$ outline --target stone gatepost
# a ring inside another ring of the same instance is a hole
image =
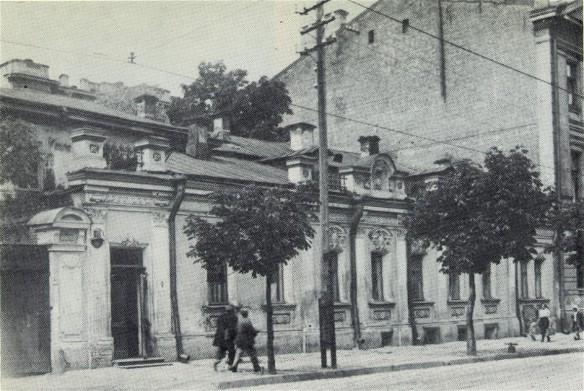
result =
[[[64,207],[41,212],[34,216],[28,223],[33,237],[37,243],[48,246],[50,267],[51,340],[51,364],[53,372],[61,372],[70,368],[88,368],[90,364],[89,356],[87,302],[85,294],[85,286],[88,276],[84,272],[84,265],[86,261],[87,249],[86,241],[90,223],[88,216],[79,209]]]

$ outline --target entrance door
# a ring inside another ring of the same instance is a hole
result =
[[[142,263],[142,249],[120,249],[112,248],[111,253],[111,303],[112,335],[114,342],[114,359],[121,359],[142,356],[146,356],[144,329],[144,323],[147,319],[145,293],[145,275]]]

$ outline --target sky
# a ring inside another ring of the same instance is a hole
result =
[[[297,58],[300,27],[314,21],[314,11],[305,17],[294,13],[316,3],[290,0],[188,1],[63,1],[53,2],[11,1],[1,0],[0,5],[0,63],[16,58],[29,59],[49,66],[50,78],[57,79],[62,73],[70,75],[70,84],[76,85],[81,77],[96,82],[122,82],[126,85],[136,85],[144,82],[170,90],[173,95],[182,96],[180,84],[189,84],[198,76],[197,67],[202,61],[211,62],[223,60],[229,70],[239,68],[249,70],[249,80],[256,80],[263,75],[273,76]],[[343,9],[349,12],[349,20],[362,12],[363,8],[344,0],[334,0],[325,5],[326,12]],[[127,63],[131,52],[135,53],[135,64]],[[370,5],[372,0],[358,0],[361,4]]]

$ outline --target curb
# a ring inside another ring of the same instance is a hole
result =
[[[329,370],[324,370],[312,372],[302,372],[293,374],[273,375],[269,375],[262,377],[219,382],[215,388],[219,389],[240,388],[274,384],[338,378],[379,373],[405,370],[422,369],[445,366],[469,364],[481,362],[511,359],[584,352],[584,348],[565,348],[554,350],[519,351],[516,353],[504,353],[485,356],[457,358],[445,361],[430,361],[363,368],[353,368]]]

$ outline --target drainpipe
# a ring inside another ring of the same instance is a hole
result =
[[[551,68],[552,90],[552,105],[554,152],[555,174],[555,180],[556,192],[560,208],[562,208],[562,188],[563,182],[561,154],[560,135],[559,93],[558,88],[559,84],[558,73],[558,58],[557,39],[554,32],[551,44]],[[560,331],[564,333],[565,296],[564,277],[564,254],[560,248],[555,254],[555,259],[557,263],[558,283],[560,314]]]
[[[350,228],[349,232],[350,246],[350,290],[351,312],[352,322],[354,337],[354,342],[359,349],[362,347],[358,304],[357,277],[356,243],[357,228],[362,217],[364,208],[362,204],[358,204],[353,207],[354,212],[350,220]],[[362,200],[362,196],[353,200],[356,203]]]
[[[522,316],[521,315],[521,309],[519,293],[519,283],[520,285],[519,276],[519,267],[518,262],[514,262],[515,276],[515,301],[516,305],[515,308],[516,316],[518,320],[519,324],[519,332],[521,336],[524,336],[525,334]]]
[[[174,193],[170,208],[170,214],[168,219],[169,233],[169,249],[170,271],[170,287],[171,309],[171,317],[176,343],[177,360],[183,359],[183,350],[178,301],[177,292],[177,276],[176,221],[176,216],[185,194],[186,182],[186,177],[182,176],[175,176],[173,179]]]

